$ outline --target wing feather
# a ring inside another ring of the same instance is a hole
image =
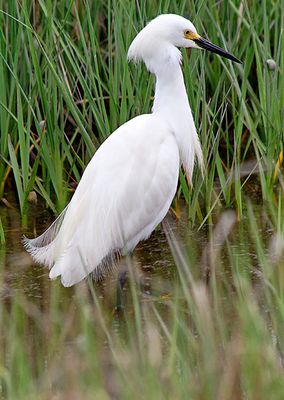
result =
[[[162,121],[152,114],[137,117],[122,126],[108,138],[98,150],[86,169],[69,205],[63,216],[40,237],[35,239],[25,241],[25,246],[36,260],[52,267],[50,274],[50,279],[60,275],[62,282],[66,287],[78,282],[91,272],[98,276],[104,274],[117,253],[132,251],[138,242],[148,237],[156,226],[161,222],[168,210],[175,193],[178,179],[179,163],[179,155],[176,141],[167,126]]]

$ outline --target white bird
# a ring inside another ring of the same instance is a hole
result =
[[[125,254],[131,252],[140,241],[146,239],[167,214],[177,188],[180,164],[182,165],[189,179],[191,179],[196,157],[201,168],[203,164],[202,152],[188,100],[181,67],[182,57],[179,48],[205,48],[239,63],[240,61],[224,50],[198,35],[194,25],[188,20],[178,15],[167,14],[156,17],[134,39],[128,51],[128,60],[144,61],[148,70],[156,76],[155,96],[152,113],[138,116],[125,123],[109,136],[96,152],[86,169],[76,190],[68,206],[50,227],[40,236],[34,239],[24,238],[24,245],[35,261],[50,268],[50,279],[60,276],[63,286],[71,286],[93,272],[95,277],[104,275],[116,253]]]

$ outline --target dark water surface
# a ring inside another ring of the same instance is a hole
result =
[[[61,360],[56,358],[56,343],[60,343],[60,349],[65,348],[64,363],[65,373],[72,363],[69,359],[75,348],[77,353],[86,334],[82,330],[84,326],[83,318],[90,312],[94,314],[94,325],[93,329],[97,342],[105,345],[105,336],[98,327],[101,313],[113,334],[121,335],[124,325],[116,308],[117,304],[124,305],[128,320],[136,320],[129,282],[126,282],[121,298],[118,288],[118,274],[129,265],[129,259],[123,259],[116,270],[103,281],[91,283],[91,288],[87,280],[71,288],[63,288],[59,280],[49,281],[47,268],[33,264],[30,257],[22,247],[21,240],[23,233],[30,237],[41,234],[53,220],[53,216],[40,205],[31,207],[27,220],[27,228],[22,228],[22,222],[17,207],[8,207],[4,204],[0,209],[0,215],[5,234],[6,243],[0,247],[0,316],[2,323],[0,330],[0,353],[4,354],[6,361],[12,358],[14,344],[9,341],[9,335],[14,334],[13,340],[20,348],[24,347],[34,371],[34,376],[39,376],[44,362],[52,370],[54,364],[56,382]],[[230,285],[231,263],[228,251],[232,252],[241,260],[244,267],[253,263],[257,266],[257,262],[253,247],[248,243],[249,219],[244,217],[240,225],[236,213],[231,210],[222,210],[215,219],[214,226],[206,225],[201,229],[189,227],[187,206],[181,202],[179,206],[181,212],[178,220],[171,211],[162,227],[154,232],[149,239],[138,245],[130,262],[140,302],[147,309],[153,303],[166,322],[170,309],[169,300],[179,293],[180,279],[175,249],[171,249],[167,239],[171,237],[176,246],[176,250],[186,257],[186,265],[195,279],[207,282],[209,269],[218,268],[218,279],[225,282],[221,301],[225,303],[235,289]],[[269,244],[271,233],[264,222],[264,236]],[[106,362],[105,374],[109,375],[108,355],[104,355]],[[92,294],[93,288],[96,296],[95,303]],[[229,314],[228,320],[234,316]],[[246,259],[251,260],[246,265]],[[76,363],[81,359],[77,357]]]
[[[223,210],[216,219],[215,229],[207,224],[198,230],[198,226],[189,227],[187,205],[181,201],[179,205],[180,213],[179,219],[170,211],[164,224],[155,231],[148,240],[139,243],[134,252],[131,262],[135,277],[141,288],[143,295],[161,299],[171,294],[178,275],[176,263],[169,245],[166,231],[170,231],[182,252],[186,255],[188,264],[196,278],[206,278],[206,270],[215,254],[222,260],[224,256],[221,250],[225,242],[230,238],[230,247],[241,257],[247,257],[247,242],[243,242],[239,236],[240,226],[234,239],[235,226],[238,226],[236,214],[230,210]],[[21,240],[24,234],[30,237],[38,236],[50,225],[55,218],[51,213],[45,210],[43,205],[32,205],[27,220],[27,227],[23,228],[21,217],[16,205],[9,203],[9,207],[0,205],[0,215],[5,235],[5,244],[0,246],[0,301],[6,300],[18,293],[22,294],[24,298],[34,303],[41,308],[48,307],[50,302],[50,292],[54,286],[60,286],[60,279],[53,281],[49,280],[47,268],[34,264],[22,245]],[[102,281],[93,283],[95,290],[111,309],[115,307],[116,301],[117,274],[126,269],[126,261],[122,259],[117,268]],[[60,297],[56,300],[63,304],[72,302],[72,297],[77,289],[73,288],[62,288]],[[221,269],[223,274],[227,273],[226,263],[228,260],[225,256],[225,262]],[[243,220],[244,230],[248,230],[245,216]],[[78,288],[86,286],[86,282],[75,286]],[[269,236],[268,229],[264,236]]]
[[[48,279],[48,269],[35,264],[22,246],[21,239],[24,234],[30,237],[38,236],[50,225],[54,218],[51,213],[43,209],[43,206],[32,206],[27,219],[27,228],[23,228],[20,214],[16,206],[9,203],[9,207],[2,205],[0,209],[0,214],[5,236],[5,243],[0,248],[0,278],[1,282],[0,297],[2,301],[20,293],[27,299],[41,308],[50,302],[48,293],[54,285],[59,285],[59,279],[52,281]],[[164,231],[162,226],[153,233],[149,239],[139,244],[130,260],[134,264],[135,276],[141,285],[143,293],[156,296],[163,296],[171,292],[172,284],[176,279],[177,269]],[[167,223],[183,245],[193,242],[195,247],[191,250],[202,253],[202,249],[206,242],[206,232],[188,229],[187,208],[183,203],[179,221],[171,211],[167,219]],[[99,292],[101,297],[114,297],[109,293],[115,291],[117,283],[117,274],[126,268],[123,259],[116,270],[108,275],[104,281],[94,282],[95,290]],[[63,302],[71,302],[75,288],[62,289],[62,296],[58,301]]]
[[[0,353],[4,359],[13,358],[13,345],[9,341],[9,335],[13,334],[13,339],[28,354],[28,358],[36,377],[39,373],[38,366],[39,360],[44,359],[48,364],[54,359],[53,350],[54,342],[60,340],[68,350],[66,358],[70,351],[70,346],[77,349],[82,333],[73,327],[79,326],[85,306],[81,307],[80,302],[87,298],[91,306],[89,312],[97,313],[87,280],[71,288],[63,288],[59,279],[51,281],[48,276],[48,269],[33,263],[30,257],[25,251],[21,242],[23,233],[30,237],[41,234],[55,218],[41,206],[32,206],[27,221],[27,228],[23,228],[19,212],[16,207],[0,206],[0,213],[1,220],[4,230],[6,243],[0,247],[0,318],[2,322],[0,329]],[[169,298],[172,298],[174,289],[178,279],[177,268],[163,229],[157,229],[148,240],[138,245],[130,262],[140,301],[147,306],[154,302],[163,316],[167,318]],[[125,270],[130,260],[122,260],[117,269],[102,281],[93,283],[93,287],[104,316],[109,323],[111,330],[119,335],[124,327],[119,314],[116,310],[116,305],[123,305],[130,319],[134,319],[133,304],[129,284],[127,280],[121,296],[118,287],[118,273]],[[166,221],[186,249],[188,242],[192,247],[192,259],[200,257],[206,241],[206,233],[188,228],[187,213],[186,205],[182,205],[181,219],[177,220],[171,212]],[[104,344],[105,339],[103,335],[96,339]]]

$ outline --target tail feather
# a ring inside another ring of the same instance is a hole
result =
[[[63,286],[68,287],[73,285],[79,282],[92,272],[93,272],[92,278],[97,281],[105,277],[108,273],[114,269],[120,256],[120,251],[110,251],[108,255],[103,258],[98,264],[92,265],[81,252],[79,246],[69,247],[56,262],[51,269],[49,275],[49,279],[54,279],[60,275]]]
[[[51,268],[55,261],[55,254],[57,238],[65,215],[67,210],[67,206],[63,211],[51,225],[43,234],[36,238],[30,239],[24,236],[22,241],[25,248],[31,255],[37,263],[42,264]]]
[[[34,239],[23,238],[23,242],[24,246],[36,262],[49,267],[50,271],[49,276],[51,280],[61,275],[61,281],[64,286],[70,286],[79,282],[92,272],[95,280],[99,280],[109,272],[115,266],[123,240],[118,233],[118,238],[115,242],[112,236],[111,224],[106,223],[110,217],[109,215],[100,213],[100,208],[94,210],[85,207],[84,203],[70,202],[67,211],[67,207],[48,229],[40,236]],[[94,229],[94,220],[100,228],[101,229]],[[110,226],[110,229],[105,230],[104,225]],[[93,243],[96,243],[96,252],[93,248]]]

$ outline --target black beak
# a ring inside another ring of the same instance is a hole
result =
[[[193,40],[198,46],[202,48],[210,51],[224,57],[229,59],[235,62],[242,64],[242,61],[241,61],[231,54],[227,52],[221,48],[219,46],[215,45],[208,40],[204,38],[200,37],[201,38],[193,39]]]

